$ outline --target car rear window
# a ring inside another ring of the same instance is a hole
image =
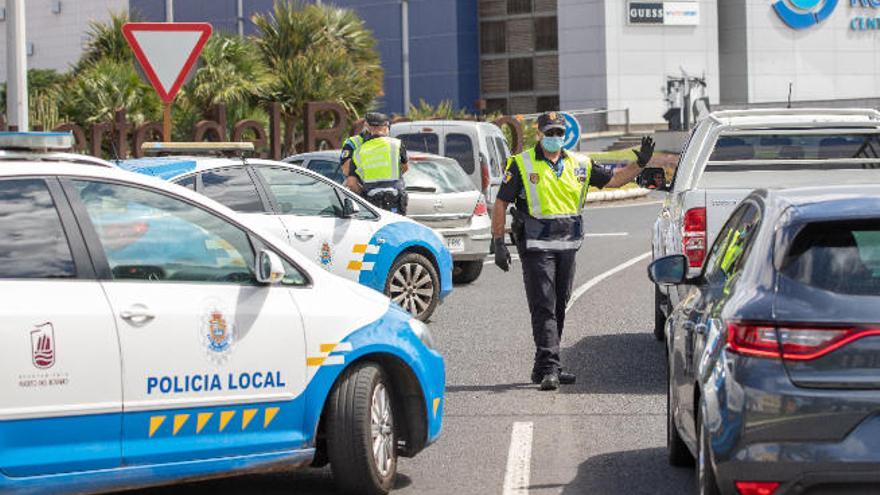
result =
[[[759,160],[826,160],[856,158],[876,158],[880,152],[880,134],[873,132],[849,133],[843,134],[831,132],[827,133],[786,133],[770,134],[762,133],[721,136],[717,141],[709,162],[726,161]]]
[[[796,237],[784,260],[782,273],[806,285],[838,293],[854,295],[880,295],[880,220],[850,222],[826,222],[809,224]]]
[[[411,160],[409,164],[409,170],[403,177],[407,188],[411,190],[416,189],[436,189],[435,193],[452,193],[472,191],[476,189],[468,177],[453,159],[433,159],[431,160]]]
[[[414,133],[410,134],[401,134],[396,137],[401,140],[408,151],[419,151],[434,154],[439,154],[439,138],[437,134],[433,133]]]
[[[453,133],[446,134],[445,145],[445,150],[444,155],[457,161],[463,170],[469,175],[475,172],[474,146],[470,136],[465,134]]]
[[[337,183],[342,183],[344,179],[340,163],[337,161],[314,159],[308,162],[307,168],[319,174],[332,180]]]

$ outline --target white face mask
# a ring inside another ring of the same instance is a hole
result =
[[[548,136],[543,137],[541,142],[543,149],[551,153],[559,152],[562,148],[564,143],[564,137]]]

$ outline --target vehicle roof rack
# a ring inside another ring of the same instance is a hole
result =
[[[255,149],[253,143],[249,142],[144,142],[141,148],[144,153],[153,156],[184,155],[207,155],[223,157],[236,156],[243,156],[253,153]]]
[[[45,152],[72,151],[74,146],[74,141],[72,133],[66,132],[0,132],[0,150],[22,151],[33,152]]]
[[[769,116],[831,115],[846,116],[862,116],[869,119],[880,120],[880,112],[874,109],[868,108],[760,108],[756,109],[730,110],[715,111],[709,115],[716,119],[726,119],[742,117]]]

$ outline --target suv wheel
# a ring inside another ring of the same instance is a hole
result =
[[[454,271],[453,282],[459,284],[468,284],[477,280],[481,274],[484,265],[482,260],[478,260],[476,261],[462,261],[454,263]]]
[[[696,471],[697,495],[720,495],[714,472],[711,466],[708,435],[705,431],[702,419],[701,409],[698,403],[696,422],[698,445],[698,453],[696,461]]]
[[[663,341],[665,338],[665,331],[666,317],[662,307],[665,302],[665,298],[658,288],[655,284],[654,307],[655,314],[654,329],[654,335],[657,341]]]
[[[327,448],[334,480],[344,493],[356,494],[383,495],[390,491],[396,478],[397,462],[396,439],[390,382],[379,367],[372,363],[363,363],[346,371],[329,398],[327,433]]]
[[[422,321],[427,321],[435,310],[439,300],[440,282],[439,277],[432,263],[423,255],[416,253],[405,253],[396,260],[391,269],[387,280],[384,293],[416,318]]]

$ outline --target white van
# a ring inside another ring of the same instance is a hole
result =
[[[486,196],[490,212],[501,183],[507,160],[511,154],[502,130],[496,125],[486,122],[443,120],[433,120],[396,123],[391,126],[391,136],[402,140],[408,151],[418,151],[440,155],[455,159],[477,187]]]

